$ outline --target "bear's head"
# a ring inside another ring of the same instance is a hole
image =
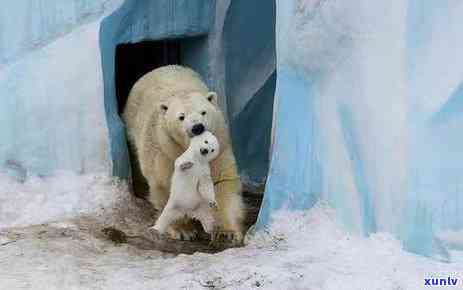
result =
[[[183,96],[170,98],[167,102],[161,103],[160,107],[167,129],[167,134],[185,149],[189,146],[191,138],[201,135],[204,131],[209,131],[216,135],[216,130],[222,128],[224,122],[222,114],[217,104],[217,94],[214,92],[210,92],[205,95],[197,92],[193,92]]]
[[[185,171],[193,167],[195,162],[206,162],[208,163],[214,160],[219,155],[220,147],[218,140],[211,132],[205,130],[201,135],[195,136],[191,138],[190,145],[187,150],[187,154],[191,154],[195,157],[192,159],[188,157],[186,161],[182,156],[176,159],[175,163],[175,167],[181,170],[181,171]]]
[[[220,150],[220,146],[218,140],[210,131],[206,131],[200,135],[194,136],[191,140],[190,145],[188,150],[193,150],[194,155],[208,162],[214,160],[218,155]]]

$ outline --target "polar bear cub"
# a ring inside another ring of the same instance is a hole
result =
[[[188,149],[175,160],[174,167],[175,166],[171,182],[171,192],[167,203],[161,214],[152,228],[160,233],[164,234],[169,226],[177,220],[186,216],[200,221],[206,233],[212,233],[215,225],[215,212],[217,209],[217,204],[215,198],[214,186],[209,163],[217,157],[219,153],[219,143],[216,137],[208,131],[206,131],[200,135],[192,137]]]

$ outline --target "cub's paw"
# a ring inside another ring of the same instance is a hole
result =
[[[194,163],[192,162],[187,161],[189,162],[185,162],[181,164],[180,163],[180,167],[181,171],[184,171],[193,167]]]
[[[152,237],[157,239],[161,239],[166,237],[166,233],[162,232],[155,226],[148,228],[148,233],[152,235]]]

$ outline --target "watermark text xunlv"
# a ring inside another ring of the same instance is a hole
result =
[[[425,278],[424,281],[424,285],[427,286],[456,286],[458,283],[458,278],[454,278],[448,277],[447,279],[443,278]]]

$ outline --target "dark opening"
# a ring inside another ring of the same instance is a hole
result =
[[[137,80],[147,73],[157,68],[162,66],[181,63],[181,48],[179,40],[163,40],[159,41],[145,41],[132,44],[121,44],[117,46],[115,58],[115,74],[116,94],[118,105],[118,113],[122,114],[126,104],[130,91]],[[146,197],[149,191],[148,185],[139,168],[137,160],[133,149],[129,145],[129,149],[132,178],[132,189],[135,195],[139,197]]]
[[[147,73],[156,68],[167,65],[174,64],[180,64],[181,59],[181,55],[180,41],[176,40],[163,40],[159,41],[145,41],[132,44],[119,44],[116,49],[115,73],[116,93],[118,104],[118,111],[120,115],[123,112],[130,90],[137,80]]]

